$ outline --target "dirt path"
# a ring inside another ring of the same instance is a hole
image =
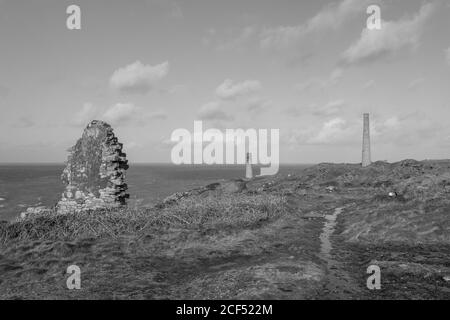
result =
[[[325,220],[320,237],[321,244],[320,251],[320,257],[325,260],[327,269],[325,282],[322,299],[353,299],[357,298],[357,291],[358,285],[353,278],[346,271],[343,265],[336,258],[334,254],[332,238],[336,228],[337,223],[337,219],[344,209],[343,206],[335,209],[332,214],[325,215]]]
[[[337,216],[342,212],[343,208],[336,208],[333,213],[325,216],[325,222],[324,226],[320,235],[321,245],[321,249],[320,253],[322,257],[326,260],[328,265],[331,266],[335,262],[331,256],[332,245],[330,237],[334,232],[335,229]]]

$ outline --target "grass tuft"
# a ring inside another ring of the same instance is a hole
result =
[[[190,197],[182,199],[170,206],[163,208],[140,209],[134,208],[125,208],[106,210],[87,211],[76,214],[60,215],[53,212],[31,215],[24,219],[7,224],[0,225],[0,243],[5,244],[11,241],[42,240],[71,240],[89,237],[109,237],[113,238],[128,235],[142,236],[151,228],[218,228],[222,227],[245,228],[264,221],[277,218],[287,212],[286,197],[273,195],[255,195],[233,194],[226,196]]]

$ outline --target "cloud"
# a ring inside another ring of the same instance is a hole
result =
[[[438,142],[444,134],[446,127],[430,119],[426,114],[417,112],[405,115],[389,115],[372,117],[371,122],[371,137],[375,145],[390,145],[403,147],[410,146],[428,145],[434,141]],[[307,145],[360,145],[362,137],[362,118],[358,117],[345,118],[341,117],[336,117],[323,123],[319,126],[311,124],[310,126],[288,131],[284,139],[289,146]]]
[[[345,101],[343,100],[333,100],[335,101],[331,101],[324,105],[320,107],[315,107],[311,110],[313,115],[318,116],[328,116],[335,115],[341,112],[343,108],[345,105]]]
[[[163,111],[150,112],[140,107],[138,107],[131,103],[118,103],[108,108],[102,112],[101,110],[91,103],[85,103],[79,112],[77,112],[70,122],[71,125],[76,126],[85,126],[91,121],[95,119],[103,120],[112,125],[118,126],[121,125],[135,125],[142,126],[153,120],[163,120],[167,119],[167,115]]]
[[[398,116],[392,116],[382,121],[372,121],[371,126],[371,136],[374,137],[392,136],[393,134],[401,128],[401,121]]]
[[[292,129],[287,132],[285,131],[282,132],[282,135],[280,140],[287,145],[291,147],[295,147],[301,145],[305,145],[307,140],[311,137],[312,133],[310,128],[302,129],[297,129]]]
[[[163,111],[153,112],[149,112],[140,107],[136,106],[131,103],[117,103],[109,108],[101,117],[101,119],[111,124],[116,126],[121,125],[125,126],[130,125],[135,125],[142,126],[153,120],[162,120],[167,119],[167,115]]]
[[[328,30],[334,30],[338,28],[350,18],[359,14],[364,14],[367,6],[370,2],[369,0],[343,0],[338,4],[334,3],[326,6],[313,17],[303,24],[294,26],[281,26],[270,28],[265,28],[260,35],[260,43],[263,48],[274,48],[287,47],[296,44],[309,34],[316,32]]]
[[[357,125],[349,122],[348,121],[338,117],[325,122],[319,132],[307,140],[307,144],[321,144],[340,143],[344,143],[353,142],[358,135],[356,134],[358,129]]]
[[[133,63],[123,68],[120,68],[114,72],[110,79],[110,83],[111,87],[119,91],[127,93],[138,93],[143,94],[151,91],[155,84],[168,75],[169,69],[169,64],[167,61],[154,66],[142,64],[139,60]]]
[[[209,29],[207,34],[202,40],[204,45],[211,45],[216,44],[217,50],[241,49],[250,43],[256,43],[262,48],[282,54],[282,58],[285,59],[286,66],[290,68],[308,63],[316,54],[311,45],[306,45],[303,40],[307,40],[309,35],[320,32],[325,32],[331,30],[336,30],[346,23],[352,18],[365,15],[367,6],[373,2],[370,0],[341,0],[324,6],[320,11],[305,22],[297,25],[258,26],[250,25],[237,31],[233,30],[231,39],[223,40],[216,40],[220,37],[215,29]],[[301,50],[297,47],[302,44]]]
[[[441,131],[442,133],[443,126],[430,119],[427,115],[419,112],[401,116],[392,116],[380,121],[373,122],[371,128],[371,134],[377,142],[388,143],[399,146],[410,146],[424,144],[429,144],[433,141],[439,141],[438,137],[442,136]]]
[[[231,115],[227,114],[223,109],[223,105],[221,102],[217,101],[213,101],[205,104],[201,107],[198,113],[200,119],[205,120],[217,120],[230,121],[234,119]]]
[[[243,96],[260,91],[261,89],[261,82],[254,80],[247,80],[242,82],[236,83],[231,79],[227,79],[217,87],[215,92],[217,96],[221,99],[227,100],[230,99],[234,99],[238,97]]]
[[[236,114],[243,111],[255,114],[260,113],[268,109],[271,105],[271,101],[259,95],[262,87],[260,82],[256,80],[248,80],[241,82],[235,82],[227,78],[223,83],[218,86],[215,91],[216,98],[212,101],[206,103],[199,109],[198,114],[199,117],[204,120],[230,121],[234,120],[234,116],[230,114],[230,110]]]
[[[330,144],[339,145],[346,145],[358,143],[360,142],[360,132],[362,135],[362,130],[361,126],[356,119],[347,120],[340,117],[337,117],[324,122],[317,131],[317,125],[313,125],[299,129],[289,130],[283,139],[286,143],[292,147],[300,145],[326,145]]]
[[[253,97],[244,102],[246,110],[252,113],[261,113],[265,111],[271,107],[272,106],[272,102],[264,98],[260,97]]]
[[[96,118],[98,111],[96,107],[91,103],[87,102],[88,103],[84,103],[82,109],[76,113],[74,117],[71,119],[70,124],[74,126],[84,126],[88,124],[88,123]]]
[[[128,123],[134,120],[139,112],[138,108],[134,105],[130,103],[118,103],[111,107],[103,114],[102,119],[111,124],[117,125],[118,124]]]
[[[400,50],[405,48],[414,49],[419,45],[420,37],[423,31],[423,27],[435,9],[435,5],[431,3],[427,3],[422,6],[420,10],[415,16],[408,18],[404,18],[398,21],[382,22],[381,30],[374,30],[364,29],[361,34],[360,38],[343,53],[342,59],[345,64],[357,64],[374,61],[386,57],[392,56]]]

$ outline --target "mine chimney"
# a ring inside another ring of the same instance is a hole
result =
[[[369,116],[368,112],[363,115],[363,135],[362,156],[362,167],[366,167],[370,165],[371,163],[371,158],[370,137],[370,131]]]
[[[250,153],[247,153],[246,156],[246,176],[245,174],[246,179],[252,179],[253,177],[252,166],[251,162]]]

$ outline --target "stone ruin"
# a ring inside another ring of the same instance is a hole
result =
[[[370,114],[366,113],[363,116],[363,136],[362,157],[362,167],[366,167],[370,165],[371,163],[371,156],[370,135],[370,130],[369,115]]]
[[[62,195],[62,199],[57,203],[57,212],[63,214],[79,212],[85,210],[103,209],[114,208],[124,205],[129,197],[127,193],[128,186],[125,182],[125,172],[128,168],[128,162],[126,158],[126,154],[122,152],[123,144],[118,142],[110,125],[102,121],[93,120],[86,128],[81,137],[71,149],[67,150],[70,152],[66,166],[61,177],[66,186],[65,190]]]

